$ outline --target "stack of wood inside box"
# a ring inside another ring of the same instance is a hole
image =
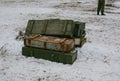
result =
[[[26,46],[35,47],[43,49],[45,49],[57,51],[66,52],[70,52],[74,47],[74,40],[72,39],[65,38],[61,38],[50,36],[45,36],[37,35],[33,35],[28,37],[24,40]]]

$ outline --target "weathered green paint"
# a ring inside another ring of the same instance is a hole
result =
[[[77,56],[77,53],[76,52],[72,52],[68,53],[60,52],[49,50],[42,49],[29,47],[23,47],[22,50],[22,54],[26,56],[32,56],[33,57],[40,58],[48,60],[62,63],[67,64],[74,64],[72,63],[76,60]]]
[[[55,19],[52,19],[48,20],[29,20],[28,23],[26,30],[25,36],[26,34],[27,36],[33,34],[37,34],[48,35],[53,36],[68,37],[74,37],[72,38],[77,37],[81,37],[82,32],[81,34],[81,32],[85,30],[85,23],[81,22],[77,22],[70,20],[65,20]]]

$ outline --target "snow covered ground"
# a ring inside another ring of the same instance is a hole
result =
[[[0,0],[0,81],[120,81],[120,2],[117,2],[113,3],[113,6],[106,6],[105,8],[105,12],[106,16],[100,16],[96,15],[96,12],[97,4],[96,0],[15,0]],[[47,61],[48,60],[38,59],[31,57],[25,58],[27,57],[22,56],[21,49],[23,45],[23,41],[19,41],[15,39],[18,34],[19,31],[24,31],[26,27],[28,19],[48,19],[50,18],[71,19],[76,21],[85,22],[86,22],[87,42],[82,48],[77,48],[79,52],[78,57],[74,64],[72,65],[71,65]]]

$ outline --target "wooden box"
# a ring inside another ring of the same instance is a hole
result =
[[[28,37],[23,41],[25,42],[25,46],[35,47],[40,48],[52,50],[58,51],[67,52],[71,51],[74,47],[74,40],[72,39],[65,38],[61,38],[49,36],[34,35]]]

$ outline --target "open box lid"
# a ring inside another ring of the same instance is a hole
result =
[[[48,20],[29,20],[27,26],[25,34],[26,36],[33,35],[38,35],[36,34],[45,35],[53,36],[62,37],[80,37],[82,33],[81,32],[85,30],[85,23],[81,22],[75,22],[72,20],[66,20],[54,19],[50,19]]]

